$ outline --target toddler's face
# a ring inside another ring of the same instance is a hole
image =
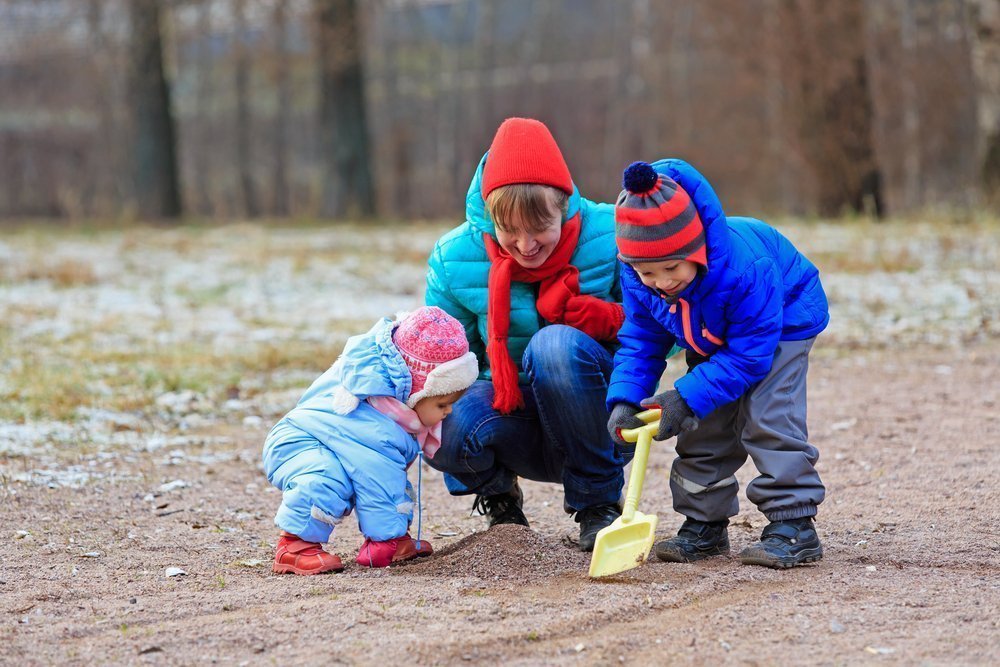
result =
[[[498,243],[523,267],[530,269],[541,267],[552,253],[561,237],[562,213],[552,200],[552,195],[546,194],[550,198],[549,212],[545,219],[534,223],[524,220],[511,220],[508,224],[495,226]]]
[[[447,395],[426,397],[418,401],[414,407],[414,410],[423,425],[430,428],[440,422],[451,413],[453,404],[461,397],[464,392],[460,391]]]
[[[693,281],[697,274],[697,264],[686,260],[665,260],[656,262],[638,262],[632,264],[643,284],[666,295],[672,296],[681,292]]]

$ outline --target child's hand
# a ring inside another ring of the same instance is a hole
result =
[[[608,430],[612,438],[617,445],[627,451],[633,451],[636,443],[628,443],[622,437],[620,432],[624,429],[630,429],[642,427],[646,424],[636,416],[640,409],[629,403],[618,403],[614,407],[607,425]]]
[[[673,389],[653,396],[642,401],[642,407],[647,409],[654,408],[661,408],[661,418],[658,432],[654,439],[662,441],[680,434],[685,431],[697,429],[699,423],[697,418],[686,403],[677,390]]]

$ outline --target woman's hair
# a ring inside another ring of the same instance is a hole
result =
[[[568,208],[569,195],[565,192],[553,187],[537,184],[511,184],[496,188],[490,192],[486,199],[487,208],[496,227],[503,232],[511,232],[522,226],[534,232],[544,231],[549,225],[554,206],[564,217]]]

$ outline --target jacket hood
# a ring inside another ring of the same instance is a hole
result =
[[[480,161],[469,187],[466,197],[466,218],[473,227],[479,231],[484,232],[496,237],[495,225],[490,217],[482,191],[482,175],[489,153],[487,152]],[[569,198],[567,210],[564,221],[573,217],[579,212],[581,205],[581,196],[574,182],[573,191]]]
[[[300,405],[333,386],[334,411],[343,414],[348,414],[363,400],[370,396],[390,396],[405,403],[411,391],[411,375],[401,355],[391,339],[396,322],[384,317],[366,333],[349,339],[342,354],[328,372],[330,382],[318,382],[300,399]]]
[[[705,177],[687,162],[679,159],[664,159],[652,163],[652,167],[659,173],[668,176],[680,185],[688,194],[694,204],[704,226],[707,252],[707,268],[706,273],[684,290],[686,292],[699,284],[701,289],[711,289],[721,274],[722,270],[728,262],[730,251],[730,241],[727,221],[718,197]]]

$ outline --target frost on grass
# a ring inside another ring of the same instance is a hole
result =
[[[0,474],[9,480],[54,485],[105,483],[115,471],[111,454],[140,456],[154,451],[160,464],[210,463],[240,457],[229,439],[204,434],[225,426],[263,434],[314,378],[335,360],[348,336],[366,331],[376,319],[421,305],[427,256],[445,226],[289,228],[234,225],[213,229],[133,229],[85,233],[52,229],[6,233],[0,244],[0,453]],[[831,324],[820,340],[823,346],[849,348],[933,343],[946,348],[1000,334],[1000,225],[995,221],[964,225],[778,223],[779,228],[818,265],[831,305]]]

